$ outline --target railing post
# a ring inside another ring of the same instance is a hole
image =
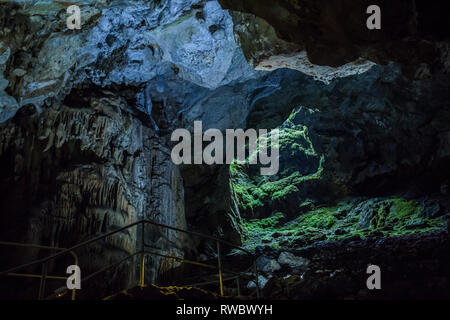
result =
[[[239,298],[241,296],[240,285],[240,279],[238,275],[236,278],[236,280],[237,292]]]
[[[220,247],[220,243],[218,239],[217,241],[217,246],[218,264],[219,279],[220,289],[220,295],[223,296],[224,296],[223,284],[222,269],[221,256]]]
[[[257,267],[256,263],[256,259],[254,259],[253,262],[254,271],[255,275],[256,292],[256,294],[258,299],[260,298],[260,294],[259,279]]]
[[[74,301],[76,300],[76,289],[75,288],[73,289],[72,290],[71,300]]]
[[[5,276],[23,268],[42,264],[42,272],[41,276],[37,275],[30,275],[34,277],[40,278],[39,299],[44,299],[45,294],[46,278],[56,278],[48,275],[48,263],[52,260],[58,257],[66,254],[70,252],[75,257],[75,265],[78,265],[78,259],[74,251],[78,249],[127,229],[136,226],[136,241],[139,242],[138,235],[138,231],[139,225],[142,225],[141,244],[140,250],[137,249],[139,243],[136,243],[136,252],[122,261],[140,255],[141,260],[137,264],[138,270],[134,270],[140,273],[138,283],[141,287],[145,287],[145,255],[152,254],[166,258],[173,258],[173,264],[177,261],[190,263],[212,269],[218,269],[219,274],[220,294],[222,297],[224,293],[221,247],[221,243],[238,249],[250,255],[253,259],[254,269],[256,279],[257,297],[262,297],[262,292],[260,292],[258,277],[258,272],[253,255],[248,251],[215,237],[160,224],[149,220],[142,219],[141,221],[136,221],[126,226],[114,230],[80,243],[68,249],[31,245],[32,247],[61,250],[60,252],[41,259],[36,260],[30,263],[20,265],[0,272],[0,276]],[[217,246],[218,262],[218,266],[209,265],[182,259],[178,257],[172,257],[145,251],[145,227],[147,223],[158,227],[185,233],[208,239],[216,242]],[[240,296],[240,278],[236,278],[238,293]],[[172,264],[172,279],[175,279],[175,268]],[[102,272],[117,265],[114,264],[106,268],[103,268],[99,271]],[[82,280],[86,280],[100,272],[95,272]],[[72,299],[75,300],[76,289],[72,290]],[[0,245],[6,243],[0,241]]]
[[[47,262],[44,262],[42,265],[42,271],[40,285],[39,290],[39,294],[38,299],[43,301],[45,293],[45,288],[47,273]]]
[[[173,286],[174,285],[176,281],[175,280],[175,274],[174,265],[176,261],[175,259],[171,259],[171,277],[170,282]]]
[[[143,288],[145,283],[145,256],[144,251],[145,253],[144,242],[145,244],[144,233],[145,227],[144,220],[142,220],[141,241],[141,268],[140,283],[140,287]]]
[[[71,254],[74,258],[75,265],[78,266],[79,264],[78,257],[75,252],[72,251],[70,252]],[[74,288],[73,290],[72,288],[72,293],[71,300],[74,301],[76,300],[76,288]]]

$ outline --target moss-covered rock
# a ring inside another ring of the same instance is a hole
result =
[[[446,221],[443,217],[429,218],[423,215],[424,207],[418,200],[409,200],[399,197],[392,198],[381,198],[365,199],[355,198],[339,202],[333,205],[314,208],[304,213],[299,213],[298,217],[289,221],[286,216],[279,212],[265,219],[259,219],[245,220],[244,225],[247,235],[246,246],[250,249],[254,249],[258,246],[269,247],[274,249],[283,248],[300,249],[313,244],[318,241],[360,240],[370,237],[379,238],[401,236],[416,233],[428,232],[448,227]],[[430,207],[438,201],[428,201]]]
[[[304,125],[300,123],[310,116],[318,117],[313,110],[308,111],[301,107],[294,110],[285,122],[279,127],[280,167],[278,174],[271,176],[260,176],[258,165],[249,165],[249,159],[244,163],[235,162],[230,165],[230,186],[234,192],[244,224],[244,236],[246,245],[251,249],[261,246],[275,249],[284,248],[297,249],[307,247],[319,241],[354,241],[363,240],[369,237],[376,238],[394,237],[426,232],[446,227],[445,221],[440,217],[444,212],[436,199],[417,200],[394,196],[379,198],[356,196],[358,190],[345,189],[352,177],[342,168],[351,165],[351,155],[341,157],[342,150],[324,149],[322,142],[317,150],[330,151],[324,155],[317,152],[312,142],[317,140],[320,133],[332,143],[343,140],[341,131],[332,129],[332,125],[325,131],[310,130]],[[346,178],[342,179],[344,171]],[[346,199],[341,197],[347,195]]]
[[[324,156],[316,152],[311,141],[308,136],[308,128],[300,124],[295,124],[292,120],[297,112],[294,110],[291,115],[279,129],[280,167],[278,174],[271,176],[260,176],[259,165],[249,165],[250,161],[257,154],[251,154],[245,163],[241,163],[235,160],[230,166],[230,187],[234,190],[242,215],[249,217],[266,217],[274,212],[273,207],[283,211],[288,214],[297,212],[300,206],[291,206],[296,202],[301,205],[305,189],[303,184],[320,178],[323,171]],[[267,141],[259,141],[258,146],[262,143]],[[289,203],[288,207],[282,203]]]

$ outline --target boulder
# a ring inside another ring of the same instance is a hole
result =
[[[269,257],[261,256],[263,257],[259,257],[256,261],[256,265],[259,271],[266,273],[272,273],[281,269],[281,267],[277,260],[268,258]]]
[[[264,288],[269,280],[270,279],[268,279],[261,275],[260,276],[259,274],[258,279],[259,288],[262,289]],[[247,284],[247,288],[249,289],[253,289],[256,288],[256,284],[255,281],[251,281]]]
[[[285,265],[289,267],[295,273],[299,273],[303,272],[307,270],[310,263],[311,262],[307,259],[302,257],[296,256],[291,253],[287,252],[282,252],[279,257],[277,262],[281,265]]]

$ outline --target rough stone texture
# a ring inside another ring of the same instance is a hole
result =
[[[72,32],[65,27],[65,6],[49,1],[36,3],[20,4],[1,4],[1,24],[5,27],[0,35],[1,44],[0,75],[4,71],[0,87],[0,118],[3,122],[12,117],[19,108],[35,106],[39,112],[60,103],[73,87],[89,83],[102,86],[130,87],[135,93],[133,105],[149,116],[150,125],[166,142],[171,132],[178,126],[191,127],[194,120],[203,120],[205,127],[230,128],[242,126],[249,109],[247,93],[255,85],[250,85],[248,90],[243,90],[239,83],[261,77],[248,64],[234,39],[232,18],[214,1],[136,1],[126,5],[120,1],[97,2],[93,3],[77,2],[81,7],[82,30]],[[225,221],[234,219],[228,217],[226,201],[208,216],[225,216]],[[234,231],[225,233],[236,240],[239,229],[234,222]],[[209,182],[217,184],[218,176],[213,169]],[[195,185],[196,178],[191,182],[187,181],[187,185]],[[189,213],[197,207],[188,205]],[[230,222],[225,222],[223,228],[228,229]],[[233,98],[225,104],[227,96]],[[187,174],[185,178],[189,179],[193,175]],[[222,89],[213,92],[218,86]],[[234,114],[230,117],[230,108]]]
[[[278,258],[278,263],[281,265],[286,265],[291,268],[294,273],[300,273],[307,270],[310,263],[311,262],[307,259],[302,257],[298,257],[288,252],[282,252]]]
[[[408,81],[396,65],[391,65],[384,67],[376,66],[362,75],[356,75],[334,80],[328,85],[317,82],[311,82],[309,77],[293,71],[276,70],[267,77],[266,83],[273,79],[274,87],[264,87],[265,92],[254,98],[247,122],[248,127],[274,128],[290,115],[288,106],[302,105],[281,127],[280,170],[277,175],[261,179],[257,166],[248,165],[240,170],[246,175],[233,178],[238,187],[245,186],[246,182],[261,189],[269,186],[264,184],[270,182],[279,184],[280,189],[268,188],[266,196],[260,192],[252,197],[260,199],[262,207],[249,209],[241,204],[240,212],[248,217],[268,216],[279,211],[294,216],[300,211],[299,205],[310,198],[323,203],[343,196],[356,194],[370,196],[376,194],[389,195],[398,192],[408,192],[410,197],[432,193],[448,194],[446,188],[450,174],[446,164],[449,159],[447,150],[450,113],[448,75],[422,80]],[[301,130],[302,126],[307,126],[306,137],[291,135],[295,130]],[[288,184],[285,180],[298,173],[297,182]],[[286,193],[281,197],[276,193]],[[323,157],[321,166],[318,160]]]
[[[311,260],[310,269],[302,275],[296,274],[285,278],[281,275],[272,277],[264,287],[264,298],[275,299],[292,299],[307,300],[330,299],[360,300],[421,299],[448,299],[450,292],[448,288],[450,262],[446,253],[449,249],[449,240],[448,233],[440,231],[426,234],[418,234],[388,239],[378,239],[374,237],[362,241],[348,240],[337,242],[319,242],[314,246],[306,250],[302,250],[296,253]],[[381,268],[382,290],[368,290],[366,286],[367,275],[366,271],[369,264],[375,264]]]
[[[258,278],[258,282],[259,288],[263,289],[269,280],[264,277],[265,276],[259,275]],[[251,281],[247,284],[247,288],[249,289],[253,289],[253,291],[256,287],[256,285],[255,281]]]
[[[0,37],[0,75],[4,70],[0,90],[7,90],[2,95],[1,112],[3,121],[11,117],[19,107],[29,104],[42,105],[51,98],[56,99],[66,96],[74,83],[89,81],[101,86],[114,84],[137,85],[153,80],[160,95],[164,90],[165,78],[175,75],[180,79],[187,80],[200,86],[212,89],[238,79],[253,75],[234,40],[232,19],[215,1],[204,3],[200,1],[168,1],[156,2],[136,1],[126,6],[120,1],[112,1],[106,5],[101,2],[89,5],[81,3],[82,29],[73,31],[67,29],[65,22],[65,6],[49,1],[47,5],[38,4],[22,6],[15,4],[1,4],[0,24],[4,26]],[[15,99],[18,104],[12,104],[10,99]]]
[[[375,64],[361,59],[335,68],[328,66],[320,66],[312,64],[307,57],[307,53],[301,45],[288,42],[278,38],[276,30],[263,19],[251,14],[235,11],[230,11],[234,24],[234,29],[236,36],[236,40],[240,45],[249,64],[257,70],[272,71],[281,68],[287,68],[299,71],[306,74],[311,75],[317,80],[328,83],[335,78],[349,76],[355,74],[363,73],[372,67]]]
[[[52,108],[39,115],[31,108],[22,109],[12,120],[2,124],[0,139],[0,162],[3,168],[0,182],[1,232],[3,240],[61,247],[69,247],[100,234],[134,222],[144,217],[165,224],[186,229],[182,180],[179,170],[169,161],[170,151],[161,143],[161,139],[150,129],[148,121],[130,107],[125,99],[107,91],[80,90],[72,93],[60,108]],[[138,250],[136,228],[115,235],[78,252],[83,273],[86,275]],[[159,229],[146,233],[147,242],[170,254],[183,256],[183,247],[187,245],[183,235]],[[133,284],[135,266],[131,263],[121,271],[129,276],[106,283],[105,290]],[[7,256],[9,265],[32,261],[40,251],[33,250],[19,251]],[[164,270],[164,261],[156,257],[148,262],[147,280],[152,281]],[[64,261],[58,261],[49,272],[61,272]]]
[[[242,12],[234,11],[230,11],[234,25],[234,31],[237,35],[236,39],[240,45],[244,53],[249,64],[255,66],[260,65],[262,61],[269,57],[288,52],[293,53],[299,52],[303,50],[301,46],[279,39],[275,29],[263,19],[254,15]]]
[[[209,234],[214,234],[231,242],[237,244],[241,244],[242,227],[239,209],[233,207],[233,200],[229,186],[229,179],[228,166],[217,166],[209,167],[205,165],[198,168],[198,166],[184,166],[182,169],[182,175],[185,180],[186,216],[192,230],[194,230]],[[195,241],[202,244],[201,248],[206,249],[205,240],[196,238]],[[213,249],[215,244],[211,243]]]
[[[320,110],[324,103],[329,106],[321,111],[312,113],[305,109],[296,115],[296,119],[309,128],[309,136],[317,152],[325,155],[324,172],[324,179],[335,181],[331,184],[341,185],[340,190],[345,192],[346,187],[350,192],[389,193],[404,187],[416,193],[431,191],[439,193],[440,186],[447,183],[449,172],[445,164],[448,160],[447,145],[448,120],[450,119],[448,77],[438,77],[434,79],[409,82],[401,76],[398,69],[392,66],[387,68],[370,71],[362,78],[350,77],[333,87],[334,93],[324,99],[317,99],[316,107]],[[346,99],[338,92],[345,92]]]
[[[409,77],[418,78],[437,73],[448,72],[448,44],[450,27],[446,7],[446,1],[435,1],[431,4],[427,1],[397,1],[381,0],[376,2],[347,0],[334,1],[298,0],[263,1],[259,0],[220,0],[221,5],[226,9],[252,14],[266,21],[266,23],[253,24],[252,33],[261,36],[259,37],[249,37],[237,30],[237,34],[244,44],[242,48],[247,49],[246,57],[270,55],[270,50],[265,50],[269,43],[278,49],[276,53],[293,54],[292,48],[305,48],[311,63],[336,67],[356,60],[361,57],[375,62],[384,64],[393,60],[404,66],[404,71]],[[382,30],[369,30],[366,26],[366,21],[369,16],[366,12],[368,5],[378,4],[382,11]],[[268,37],[265,46],[260,47],[260,38],[267,36],[267,22],[275,29],[277,37]],[[247,14],[246,20],[250,24],[256,19]],[[288,44],[279,46],[280,38]]]
[[[277,260],[268,258],[264,256],[260,257],[256,260],[256,265],[259,271],[266,273],[272,273],[281,269],[281,267]]]

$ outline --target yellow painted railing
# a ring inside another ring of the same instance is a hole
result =
[[[46,279],[67,279],[67,277],[51,276],[47,275],[47,264],[48,262],[64,255],[71,254],[75,260],[75,265],[78,265],[78,258],[74,251],[87,246],[93,243],[104,239],[118,233],[134,227],[141,226],[141,245],[138,251],[85,277],[83,277],[82,283],[105,271],[114,268],[133,257],[139,255],[140,257],[140,275],[139,286],[145,287],[145,255],[149,255],[158,256],[180,262],[199,266],[205,268],[217,270],[219,278],[219,285],[220,295],[223,296],[224,292],[223,281],[236,280],[238,292],[240,296],[239,279],[249,277],[246,273],[241,273],[229,270],[223,270],[222,263],[221,244],[234,248],[248,254],[252,261],[253,267],[253,274],[255,278],[256,288],[256,294],[259,299],[260,293],[255,257],[247,250],[215,237],[199,233],[165,225],[149,220],[141,220],[98,236],[67,249],[29,244],[25,244],[9,242],[0,242],[0,245],[28,247],[32,248],[59,251],[59,252],[37,260],[0,272],[0,276],[10,276],[40,278],[41,280],[38,299],[44,299]],[[145,244],[145,226],[149,224],[157,227],[191,235],[215,241],[217,250],[217,265],[211,265],[174,256],[166,255],[146,250],[149,246]],[[20,270],[37,264],[42,264],[42,271],[41,275],[16,273]],[[223,272],[229,273],[235,275],[231,278],[223,279]],[[72,300],[75,300],[75,288],[72,291]],[[63,287],[61,291],[68,291],[67,287]],[[214,282],[205,282],[204,284],[209,284]]]

